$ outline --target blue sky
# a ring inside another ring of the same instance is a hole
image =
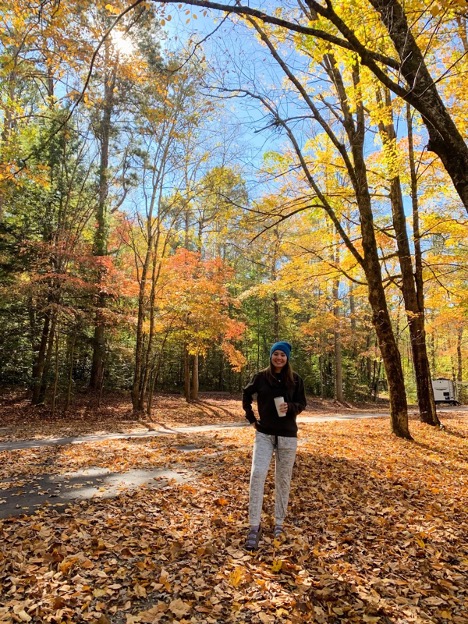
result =
[[[252,31],[223,17],[219,12],[209,11],[205,17],[202,10],[192,7],[189,15],[185,14],[189,7],[173,5],[170,8],[171,21],[166,21],[165,28],[168,34],[168,40],[165,45],[170,49],[176,49],[182,44],[193,50],[197,58],[205,60],[208,70],[206,91],[212,94],[224,102],[224,108],[221,128],[217,125],[214,131],[227,136],[238,164],[242,168],[252,195],[258,195],[261,189],[254,190],[259,182],[256,175],[262,163],[264,152],[278,149],[287,141],[278,132],[270,130],[261,130],[269,124],[258,103],[247,97],[232,97],[220,91],[216,87],[237,88],[241,83],[259,86],[261,82],[269,88],[282,81],[282,74],[265,49],[255,39]],[[197,42],[202,42],[201,46],[193,45]]]

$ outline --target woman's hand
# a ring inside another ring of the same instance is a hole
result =
[[[286,414],[288,410],[288,405],[287,403],[283,403],[279,406],[279,410],[281,414]]]

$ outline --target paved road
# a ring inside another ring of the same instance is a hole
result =
[[[70,503],[84,500],[112,498],[117,496],[124,490],[130,490],[142,486],[157,488],[167,487],[171,481],[182,482],[194,477],[191,473],[181,470],[160,469],[156,470],[133,470],[123,473],[113,473],[107,469],[93,467],[74,473],[66,473],[61,475],[45,474],[33,476],[22,486],[3,487],[0,481],[0,519],[34,513],[37,509],[46,506],[64,509]]]
[[[230,428],[236,428],[248,426],[245,422],[228,423],[170,428],[166,427],[149,431],[132,433],[115,433],[53,438],[28,440],[22,440],[0,443],[0,451],[9,450],[36,448],[47,446],[58,446],[87,443],[103,440],[138,438],[147,438],[196,432],[203,432],[213,430],[220,430]],[[326,416],[298,416],[298,422],[304,422],[308,423],[347,420],[366,418],[379,418],[388,417],[388,413],[382,412],[369,413],[359,412],[354,413],[328,415]]]
[[[48,506],[63,508],[74,501],[115,497],[123,490],[133,489],[142,486],[161,488],[168,487],[171,481],[181,482],[196,478],[196,474],[183,468],[148,470],[131,470],[124,473],[113,473],[106,469],[91,467],[82,471],[60,475],[46,473],[34,476],[24,484],[10,486],[11,481],[0,482],[0,518],[5,518],[34,513],[39,507]],[[14,441],[0,444],[0,451],[78,444],[103,440],[139,438],[146,438],[249,426],[244,423],[230,423],[226,424],[170,428],[163,428],[153,431],[125,434],[105,434],[35,440]],[[298,418],[298,422],[311,423],[376,418],[389,418],[388,412],[356,412],[351,413],[316,416],[303,415]],[[187,444],[177,447],[182,452],[202,452],[203,449],[193,444]],[[443,414],[458,411],[468,412],[468,406],[438,409],[443,419]]]
[[[149,431],[132,433],[116,433],[76,436],[77,437],[66,437],[15,441],[0,443],[0,451],[43,447],[50,446],[88,443],[101,440],[138,438],[147,438],[196,432],[242,427],[247,426],[244,422],[229,423],[172,428],[166,427]],[[340,413],[323,416],[315,415],[302,415],[298,417],[298,422],[313,423],[375,418],[389,418],[389,413],[384,411],[366,412],[356,412]],[[468,412],[468,406],[438,408],[438,412],[442,417],[446,413],[455,412]]]

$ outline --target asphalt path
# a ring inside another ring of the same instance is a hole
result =
[[[12,441],[0,443],[0,451],[36,448],[47,446],[60,446],[87,443],[103,440],[139,438],[146,438],[206,431],[249,426],[244,422],[228,423],[171,428],[164,426],[158,429],[143,432],[127,433],[114,433],[64,437]],[[366,412],[357,411],[344,413],[330,414],[325,416],[315,415],[299,415],[297,423],[314,423],[375,418],[389,418],[389,411]],[[468,406],[449,406],[437,409],[442,418],[444,413],[457,412],[468,412]]]
[[[18,440],[4,443],[0,443],[0,451],[37,448],[47,446],[60,446],[87,443],[104,440],[139,438],[147,438],[179,434],[183,434],[197,432],[201,433],[206,431],[250,426],[244,422],[236,422],[234,423],[228,423],[181,427],[162,427],[158,429],[143,432],[127,433],[115,433],[87,435],[72,437],[62,437],[27,440]],[[324,416],[298,416],[298,423],[314,423],[346,420],[389,417],[389,412],[377,412],[373,413],[357,412],[356,413],[340,414],[336,414]]]
[[[183,467],[174,466],[169,469],[143,470],[132,470],[122,473],[114,473],[106,469],[91,467],[81,471],[57,475],[45,472],[16,483],[11,479],[0,481],[0,518],[11,518],[25,514],[32,514],[37,510],[45,506],[63,509],[73,502],[116,497],[123,491],[145,486],[152,488],[164,488],[171,487],[171,483],[185,482],[196,478],[196,470],[189,471]],[[88,443],[104,440],[145,438],[210,431],[250,426],[242,422],[212,425],[168,428],[164,427],[153,431],[132,433],[104,434],[31,440],[12,441],[0,444],[0,452],[45,447],[49,447]],[[354,412],[350,413],[315,416],[303,415],[298,417],[298,423],[316,423],[378,418],[389,418],[389,412]],[[180,451],[188,453],[200,453],[200,470],[203,464],[203,449],[194,444],[185,444],[177,447]],[[443,420],[443,415],[452,412],[468,412],[468,405],[455,407],[439,408],[438,412]]]

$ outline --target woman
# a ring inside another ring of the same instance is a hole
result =
[[[270,350],[270,362],[268,367],[256,374],[243,391],[243,406],[247,420],[255,426],[256,434],[253,453],[250,483],[249,516],[250,527],[245,546],[246,550],[257,550],[262,533],[261,520],[265,481],[273,453],[275,453],[275,520],[274,537],[281,537],[288,503],[292,473],[297,449],[297,429],[296,416],[306,408],[306,401],[303,381],[292,369],[289,360],[292,348],[289,342],[281,341],[273,344]],[[257,394],[258,420],[252,408],[253,394]]]

